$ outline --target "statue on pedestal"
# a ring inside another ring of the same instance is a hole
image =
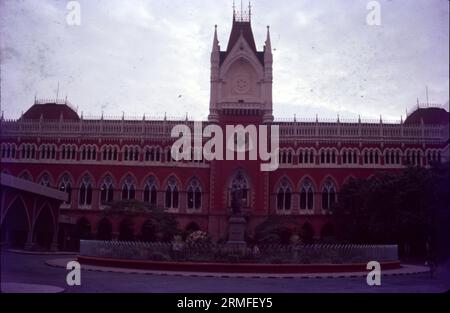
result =
[[[237,190],[232,190],[231,195],[231,205],[232,213],[233,215],[237,215],[241,214],[242,201],[243,197],[243,193],[242,189],[235,189]]]

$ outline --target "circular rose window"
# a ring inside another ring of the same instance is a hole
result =
[[[248,92],[250,88],[250,84],[248,78],[244,76],[238,76],[234,81],[234,89],[236,93],[243,94]]]

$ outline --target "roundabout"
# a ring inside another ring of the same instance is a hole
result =
[[[80,254],[69,259],[46,260],[47,265],[59,267],[66,267],[67,262],[77,260],[83,269],[97,271],[191,276],[244,277],[279,277],[284,278],[295,277],[299,278],[320,277],[364,277],[372,269],[368,267],[367,262],[375,260],[379,263],[382,275],[393,275],[414,274],[427,272],[428,268],[422,266],[406,265],[401,265],[397,255],[397,245],[277,245],[261,246],[256,257],[253,250],[242,246],[218,245],[200,245],[180,246],[173,243],[105,241],[84,240],[80,241]],[[279,257],[274,260],[273,255]]]

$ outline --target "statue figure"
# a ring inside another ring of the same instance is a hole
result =
[[[241,207],[243,194],[242,189],[236,189],[231,191],[231,203],[232,213],[235,214],[240,214],[241,212]]]

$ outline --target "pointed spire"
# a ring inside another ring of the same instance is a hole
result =
[[[213,42],[213,46],[212,51],[215,52],[220,51],[219,43],[217,33],[217,25],[215,25],[214,35]]]
[[[267,34],[265,44],[265,50],[266,48],[265,52],[268,51],[266,52],[271,52],[271,46],[270,31],[270,27],[268,24],[267,29]]]

